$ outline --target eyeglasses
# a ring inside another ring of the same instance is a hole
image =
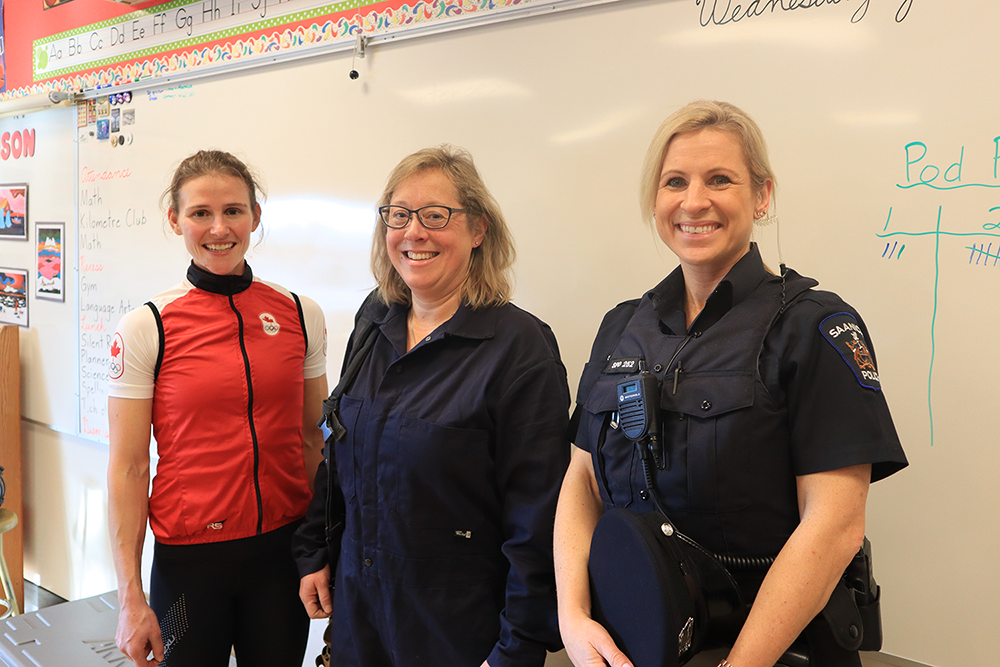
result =
[[[396,205],[389,205],[378,208],[378,212],[382,222],[388,227],[394,229],[402,229],[408,225],[412,215],[416,215],[422,226],[428,229],[441,229],[446,227],[453,213],[464,213],[466,209],[460,209],[437,205],[424,206],[415,210]]]

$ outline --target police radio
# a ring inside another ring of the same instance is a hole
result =
[[[617,384],[619,425],[625,437],[639,446],[641,456],[645,459],[651,454],[656,467],[663,470],[664,465],[661,448],[659,420],[659,383],[655,376],[647,371],[644,360],[639,360],[637,373],[627,377]]]

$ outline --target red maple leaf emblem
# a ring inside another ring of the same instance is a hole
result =
[[[271,317],[264,315],[262,318],[264,322],[270,323],[274,323],[275,320]]]
[[[112,357],[118,357],[121,351],[119,347],[116,339],[111,346],[111,353]]]

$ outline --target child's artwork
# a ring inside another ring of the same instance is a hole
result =
[[[64,223],[36,223],[37,260],[37,273],[35,283],[35,294],[37,298],[59,301],[65,301],[63,268],[64,262],[64,236],[65,227]]]
[[[8,239],[27,240],[28,184],[0,184],[0,238]]]
[[[0,268],[0,324],[13,324],[28,327],[28,304],[27,293],[28,271],[20,269]]]

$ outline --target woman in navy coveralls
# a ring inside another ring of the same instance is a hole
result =
[[[294,547],[302,580],[299,594],[313,619],[331,614],[331,664],[341,667],[542,666],[547,650],[559,649],[552,556],[552,523],[559,486],[570,456],[566,434],[569,399],[566,376],[551,329],[538,319],[510,303],[513,245],[500,211],[466,152],[445,147],[423,150],[404,159],[391,173],[380,203],[372,252],[372,268],[378,283],[378,301],[362,307],[379,328],[374,346],[340,401],[340,417],[348,433],[334,443],[317,475],[315,496]],[[342,494],[347,511],[338,554],[328,554],[324,536],[326,493]],[[337,476],[328,485],[328,470]]]

